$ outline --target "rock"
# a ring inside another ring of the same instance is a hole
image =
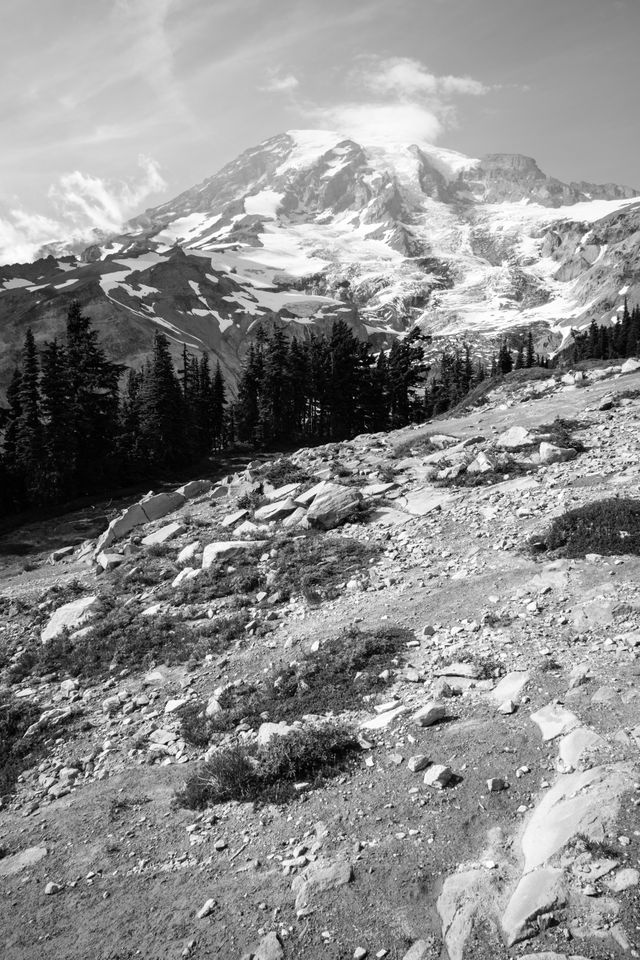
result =
[[[181,549],[176,559],[177,565],[188,565],[192,559],[193,560],[200,549],[201,545],[201,541],[197,540]]]
[[[544,741],[552,740],[569,731],[579,723],[577,716],[560,705],[555,703],[550,703],[531,715],[531,720],[539,726]]]
[[[578,452],[573,448],[563,448],[547,442],[541,442],[539,449],[540,462],[546,464],[551,464],[561,462],[566,462],[576,458]]]
[[[202,568],[207,569],[215,563],[223,560],[227,561],[232,559],[253,548],[261,543],[260,541],[253,541],[235,540],[233,541],[220,541],[209,544],[204,547],[202,562]]]
[[[432,944],[430,944],[424,940],[419,940],[414,943],[403,957],[402,960],[431,960],[432,955]]]
[[[41,639],[44,644],[58,636],[66,629],[72,632],[85,623],[95,614],[99,601],[97,596],[93,595],[86,597],[80,598],[63,605],[53,613],[41,634]]]
[[[456,677],[463,677],[469,679],[478,679],[481,675],[481,668],[472,662],[462,662],[460,663],[453,663],[445,667],[439,669],[435,671],[435,676]]]
[[[530,680],[530,675],[528,671],[514,671],[507,674],[498,682],[491,695],[495,702],[500,704],[506,700],[516,701]]]
[[[621,365],[621,373],[624,374],[632,373],[640,370],[640,360],[633,358],[629,358]]]
[[[208,700],[205,710],[205,715],[210,718],[221,712],[222,708],[217,698],[214,696]]]
[[[606,742],[593,731],[585,727],[578,727],[562,738],[559,744],[558,754],[559,760],[559,769],[564,771],[576,768],[583,754],[597,747],[606,748]]]
[[[409,758],[407,765],[408,769],[412,772],[419,772],[429,766],[430,760],[426,755],[418,754]]]
[[[563,905],[567,901],[563,884],[563,870],[555,868],[540,868],[524,876],[520,881],[508,904],[502,919],[502,925],[508,947],[522,940],[534,935],[536,931],[532,924],[535,918]]]
[[[254,960],[282,960],[285,955],[279,937],[275,932],[271,932],[262,939],[254,955]]]
[[[117,696],[112,696],[105,699],[102,704],[102,708],[104,713],[111,715],[118,711],[122,705],[121,699]]]
[[[313,500],[306,516],[311,526],[325,530],[329,530],[339,526],[352,516],[358,511],[361,494],[354,488],[336,484],[326,484],[324,488]]]
[[[297,507],[293,513],[283,519],[282,523],[283,529],[291,529],[296,527],[306,521],[307,512],[305,508],[301,507]]]
[[[122,563],[125,559],[123,555],[113,552],[101,551],[96,557],[96,562],[103,570],[107,571],[114,568]]]
[[[181,709],[188,701],[185,699],[170,699],[165,706],[164,710],[164,714],[170,714],[175,712]]]
[[[296,898],[295,903],[296,913],[299,918],[310,915],[316,909],[317,901],[322,893],[339,887],[351,882],[353,875],[352,865],[344,860],[331,861],[320,859],[308,865],[294,880],[291,888]]]
[[[605,881],[608,888],[614,892],[619,893],[638,885],[640,881],[640,872],[634,868],[625,868],[618,871],[615,876]]]
[[[497,712],[503,715],[511,715],[516,712],[517,706],[514,701],[509,699],[500,704],[497,709]]]
[[[278,501],[282,501],[294,497],[294,495],[300,487],[300,483],[290,483],[278,488],[271,490],[265,494],[267,500],[271,502]]]
[[[490,459],[485,452],[481,451],[472,462],[468,464],[466,471],[467,473],[476,474],[481,474],[491,472],[496,469],[497,461]]]
[[[281,501],[270,503],[257,509],[254,514],[254,519],[260,523],[267,523],[283,519],[298,509],[296,503],[291,499],[286,499]]]
[[[43,846],[34,846],[14,854],[6,856],[0,859],[0,877],[5,877],[10,876],[36,864],[46,856],[48,852],[47,848]]]
[[[47,559],[47,564],[54,564],[73,554],[75,547],[73,546],[68,546],[66,547],[60,548],[52,552]]]
[[[45,895],[55,895],[63,889],[61,884],[51,881],[46,884],[44,891]]]
[[[246,520],[237,527],[234,532],[236,536],[240,536],[250,538],[252,539],[260,533],[261,528],[256,524],[249,520]]]
[[[297,505],[304,507],[308,507],[316,497],[325,490],[333,486],[333,485],[324,480],[322,480],[306,491],[295,496],[295,501]]]
[[[519,426],[513,426],[499,436],[496,441],[496,446],[502,449],[513,451],[523,449],[531,445],[535,442],[533,437],[526,428]]]
[[[382,729],[388,726],[397,718],[407,712],[409,708],[405,705],[401,705],[396,708],[383,713],[371,719],[365,720],[360,724],[360,728],[366,730],[375,730]]]
[[[561,777],[555,785],[545,793],[533,812],[522,836],[521,845],[524,858],[524,871],[528,872],[545,864],[575,836],[580,833],[593,840],[602,840],[609,824],[615,822],[622,794],[633,788],[634,780],[631,767],[619,762],[607,768],[599,767]]]
[[[184,582],[191,580],[195,578],[202,573],[202,568],[196,569],[189,567],[184,567],[176,576],[172,582],[172,587],[177,587]],[[149,611],[145,611],[146,614]]]
[[[446,711],[444,706],[432,700],[426,704],[414,714],[413,719],[420,727],[427,727],[437,723],[445,717]]]
[[[495,777],[493,778],[489,778],[486,782],[488,791],[491,793],[500,792],[508,789],[508,783],[504,779]]]
[[[484,926],[488,919],[493,927],[495,893],[486,869],[460,869],[446,878],[437,901],[437,910],[442,922],[442,932],[446,947],[446,954],[449,960],[472,960],[472,952],[466,949],[467,942],[477,924]],[[433,957],[440,955],[440,951],[433,951],[428,956],[429,960]]]
[[[196,916],[197,919],[202,919],[210,915],[213,911],[217,902],[213,898],[209,898],[204,904],[197,913]]]
[[[433,787],[437,789],[443,789],[451,781],[453,774],[451,768],[445,765],[433,764],[427,771],[424,776],[423,781],[425,785]]]
[[[176,493],[188,500],[201,496],[211,491],[212,487],[211,481],[204,479],[200,480],[193,480],[180,487],[176,491]]]
[[[77,680],[73,679],[68,679],[61,682],[60,687],[60,691],[63,697],[68,699],[78,690],[79,684]]]
[[[149,494],[139,502],[146,516],[148,521],[153,521],[179,509],[186,503],[186,497],[177,491],[155,494],[157,495]]]
[[[357,947],[354,951],[352,956],[354,960],[365,960],[368,955],[368,949],[361,947]]]
[[[257,735],[258,746],[263,747],[267,746],[274,737],[282,737],[287,735],[298,728],[296,728],[283,722],[276,723],[266,722],[260,725]]]
[[[232,527],[236,526],[247,516],[248,512],[246,509],[241,509],[224,517],[220,524],[224,527]]]
[[[125,510],[116,518],[110,522],[106,530],[98,540],[95,550],[95,554],[97,555],[117,540],[126,536],[136,527],[148,523],[148,517],[140,504],[136,503]]]
[[[426,487],[400,498],[396,502],[398,507],[410,514],[417,516],[425,516],[432,512],[440,510],[444,507],[450,505],[459,498],[445,491],[438,490],[431,487]]]
[[[179,522],[175,521],[162,527],[158,530],[146,536],[142,539],[142,543],[146,546],[161,544],[171,539],[178,537],[186,531],[186,527]]]

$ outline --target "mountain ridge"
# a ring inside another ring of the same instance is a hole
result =
[[[640,245],[640,201],[637,190],[613,184],[565,183],[542,172],[533,157],[498,152],[476,160],[440,147],[379,141],[364,144],[330,131],[288,131],[247,150],[208,179],[129,221],[124,230],[87,247],[81,256],[50,257],[32,264],[0,266],[0,384],[5,386],[24,330],[30,325],[40,341],[60,328],[70,300],[79,299],[121,362],[136,364],[149,346],[155,330],[162,329],[178,351],[182,345],[217,356],[228,379],[234,382],[257,324],[284,323],[293,335],[305,337],[342,318],[378,349],[415,326],[436,336],[472,339],[496,338],[531,327],[541,349],[557,349],[573,327],[614,320],[626,297],[640,299],[637,265]]]

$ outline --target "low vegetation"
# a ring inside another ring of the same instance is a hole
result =
[[[274,582],[283,597],[302,595],[308,600],[330,599],[338,595],[339,589],[347,581],[366,570],[379,554],[379,549],[351,538],[327,534],[310,534],[309,536],[281,541],[277,546],[277,553],[273,562]]]
[[[31,765],[35,749],[35,744],[24,736],[27,730],[39,717],[41,712],[36,704],[28,698],[18,700],[5,690],[0,690],[0,799],[8,796],[13,793],[18,778],[24,769]]]
[[[266,746],[231,746],[219,750],[191,777],[177,797],[179,804],[192,809],[199,809],[210,805],[231,801],[262,803],[283,803],[298,795],[301,782],[307,787],[316,787],[325,780],[340,773],[360,748],[357,739],[349,727],[339,723],[327,723],[305,727],[282,736],[273,737]]]
[[[530,546],[535,551],[547,550],[555,552],[559,556],[570,558],[580,558],[590,553],[603,555],[640,554],[640,500],[629,498],[606,498],[567,512],[554,519],[548,531],[531,539]]]
[[[47,675],[97,678],[110,676],[114,671],[148,669],[159,663],[170,664],[202,659],[208,654],[216,654],[225,650],[235,641],[244,636],[244,628],[249,617],[243,612],[202,621],[194,625],[164,614],[142,618],[138,609],[114,607],[103,614],[88,634],[72,639],[66,631],[44,645],[37,641],[27,648],[9,669],[10,677],[14,681],[33,675]]]
[[[198,708],[191,707],[183,717],[181,736],[198,746],[206,746],[215,735],[234,730],[241,722],[256,730],[263,721],[292,722],[308,715],[323,715],[331,711],[342,712],[347,702],[353,710],[362,705],[364,698],[383,689],[388,680],[380,676],[381,672],[398,665],[407,641],[413,637],[409,630],[397,628],[388,628],[369,631],[351,629],[324,643],[297,663],[272,672],[261,685],[247,684],[229,687],[219,698],[220,712],[207,719],[203,704]]]

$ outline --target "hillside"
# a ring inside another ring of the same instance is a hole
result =
[[[639,901],[638,742],[640,524],[632,504],[623,523],[601,511],[576,540],[551,537],[552,520],[592,502],[639,496],[640,361],[558,377],[524,370],[503,380],[475,408],[422,426],[296,452],[289,460],[254,464],[213,484],[196,482],[128,504],[97,537],[59,550],[23,552],[20,531],[0,539],[4,571],[0,601],[3,749],[14,751],[0,773],[5,790],[20,773],[0,812],[0,910],[7,960],[165,958],[282,960],[387,957],[393,960],[609,960],[637,954]]]
[[[626,295],[635,301],[640,294],[637,276],[640,207],[637,190],[612,184],[564,183],[543,173],[533,159],[516,154],[496,154],[477,160],[441,148],[391,143],[359,144],[329,131],[289,131],[248,150],[209,179],[129,222],[122,234],[101,237],[81,255],[50,256],[30,264],[0,265],[0,387],[5,387],[27,325],[41,341],[59,331],[70,302],[78,299],[97,325],[114,358],[135,365],[149,349],[154,330],[161,329],[176,346],[210,352],[220,359],[226,377],[233,382],[258,323],[282,322],[298,338],[328,328],[335,319],[347,320],[356,333],[381,347],[415,325],[438,336],[481,340],[532,327],[538,350],[555,350],[572,328],[616,318]]]

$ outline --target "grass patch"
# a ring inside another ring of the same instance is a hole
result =
[[[368,568],[371,562],[378,557],[380,550],[354,539],[328,534],[311,534],[305,537],[281,541],[276,546],[277,554],[273,562],[274,582],[283,598],[300,595],[313,602],[337,597],[344,583]]]
[[[546,534],[534,536],[529,543],[534,551],[547,550],[556,552],[560,556],[568,558],[581,558],[590,553],[605,555],[640,555],[640,500],[628,498],[610,498],[597,501],[567,512],[554,520]]]
[[[218,697],[222,711],[209,718],[205,716],[203,704],[187,713],[181,731],[182,738],[200,747],[207,745],[215,735],[233,730],[242,722],[256,730],[263,721],[292,722],[308,715],[323,715],[330,711],[341,712],[347,703],[353,710],[362,705],[365,697],[384,689],[388,681],[380,678],[380,673],[399,661],[399,655],[413,635],[406,629],[388,628],[362,632],[352,628],[328,641],[296,663],[273,672],[260,686],[250,684],[230,687]]]
[[[18,777],[33,762],[35,755],[42,752],[42,747],[35,747],[33,742],[24,738],[25,731],[39,718],[41,711],[37,704],[27,698],[19,699],[12,696],[8,691],[0,690],[0,798],[9,796],[14,792]]]
[[[535,433],[549,435],[549,442],[559,447],[575,449],[578,454],[583,452],[587,449],[582,442],[573,437],[572,431],[585,428],[587,424],[581,421],[577,420],[561,418],[557,418],[551,423],[537,427]]]
[[[211,600],[231,596],[238,597],[259,591],[265,587],[265,574],[258,566],[260,556],[265,552],[265,545],[246,550],[229,560],[214,564],[201,572],[195,579],[184,582],[177,591],[170,589],[166,592],[174,606],[189,604],[206,603]]]
[[[345,725],[329,723],[295,730],[285,736],[275,737],[264,747],[250,747],[232,746],[220,750],[191,777],[177,797],[180,804],[191,809],[200,809],[209,805],[231,801],[262,803],[284,803],[298,795],[296,784],[303,782],[315,787],[327,779],[340,773],[360,748],[353,732]]]

